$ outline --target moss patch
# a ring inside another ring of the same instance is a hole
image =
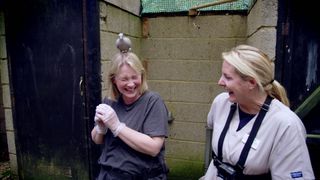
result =
[[[198,179],[204,175],[204,164],[203,162],[191,161],[187,161],[175,159],[167,159],[167,163],[170,171],[168,175],[168,179],[173,180],[193,180]]]

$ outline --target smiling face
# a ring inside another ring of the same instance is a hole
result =
[[[222,74],[218,82],[218,84],[224,88],[229,94],[229,101],[241,104],[246,102],[251,93],[250,94],[250,90],[252,90],[254,84],[248,80],[246,80],[239,75],[240,74],[235,71],[235,68],[226,61],[224,61],[222,67]]]
[[[123,100],[124,100],[125,104],[131,104],[134,102],[141,96],[140,89],[142,81],[141,74],[137,72],[127,64],[125,62],[120,68],[114,79],[114,83],[122,96]]]

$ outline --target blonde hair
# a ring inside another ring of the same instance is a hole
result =
[[[254,47],[247,45],[240,45],[227,52],[222,52],[222,58],[230,64],[235,67],[236,72],[244,79],[248,77],[254,78],[258,85],[259,90],[264,91],[270,96],[277,99],[287,106],[290,104],[286,93],[285,89],[278,81],[274,80],[274,63],[265,53],[258,49]]]
[[[118,100],[119,96],[121,95],[117,87],[114,83],[114,79],[122,65],[126,64],[128,65],[138,73],[140,73],[142,82],[141,81],[140,92],[142,94],[149,89],[146,80],[146,73],[144,68],[141,62],[137,56],[133,53],[132,52],[128,52],[122,53],[124,52],[119,52],[112,58],[111,63],[111,67],[108,74],[108,82],[110,91],[109,92],[109,98],[113,100]]]

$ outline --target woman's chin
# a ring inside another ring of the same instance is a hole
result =
[[[122,94],[124,99],[130,102],[134,102],[135,101],[139,98],[139,94],[137,93],[125,93],[123,94]]]

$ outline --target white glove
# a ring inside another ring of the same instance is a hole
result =
[[[105,104],[101,104],[96,107],[96,117],[99,119],[101,119],[105,126],[109,128],[112,132],[115,137],[118,136],[119,132],[125,127],[125,124],[120,122],[116,113],[109,105]]]
[[[107,128],[101,119],[100,119],[95,115],[94,119],[95,123],[95,127],[98,134],[100,134],[105,135],[107,132]]]

